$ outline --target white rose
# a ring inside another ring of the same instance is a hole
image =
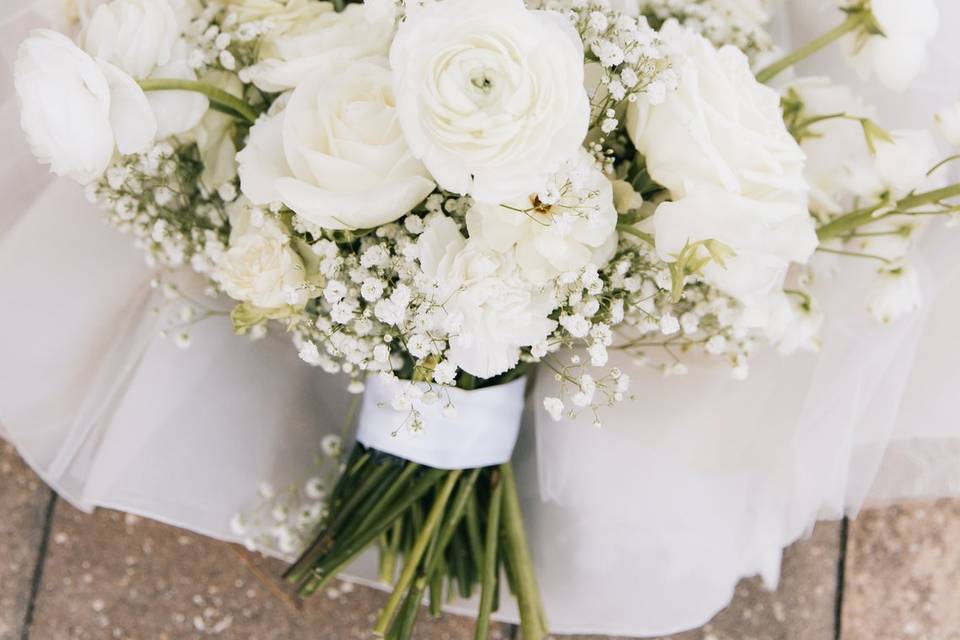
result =
[[[519,361],[521,348],[542,343],[557,325],[549,316],[556,304],[551,288],[534,285],[524,278],[512,252],[502,253],[490,250],[480,242],[464,239],[455,222],[445,216],[436,216],[430,222],[418,241],[419,259],[424,274],[437,285],[433,292],[447,314],[462,320],[459,331],[450,337],[449,360],[464,371],[482,378],[488,378],[510,371]]]
[[[315,73],[296,88],[284,112],[277,115],[261,117],[251,130],[247,146],[238,156],[242,190],[256,204],[282,202],[307,221],[325,228],[342,229],[372,228],[399,218],[423,200],[435,187],[421,163],[414,158],[404,139],[397,120],[390,72],[383,60],[371,59],[357,62],[336,71]]]
[[[15,83],[21,105],[21,125],[26,133],[33,152],[42,163],[51,164],[51,170],[58,175],[67,175],[84,184],[99,178],[107,168],[116,150],[123,154],[145,151],[153,140],[157,124],[144,93],[132,79],[108,62],[94,60],[63,35],[49,30],[35,30],[19,47],[15,67]]]
[[[939,24],[939,12],[934,0],[871,0],[870,9],[883,35],[873,35],[864,39],[859,32],[848,37],[847,44],[848,57],[852,66],[865,79],[874,76],[889,89],[896,91],[904,91],[918,74],[925,69],[928,61],[927,46],[937,31]]]
[[[960,100],[952,105],[941,109],[934,115],[935,124],[938,132],[944,140],[954,147],[960,148]]]
[[[426,6],[401,24],[391,49],[390,61],[396,75],[397,105],[401,123],[410,146],[442,187],[457,193],[473,195],[476,200],[494,203],[538,191],[545,178],[578,150],[587,132],[590,106],[583,84],[583,45],[575,29],[561,15],[548,11],[528,11],[521,0],[447,0]]]
[[[769,306],[769,296],[779,292],[791,262],[806,262],[818,243],[807,205],[807,187],[804,177],[804,155],[783,124],[778,94],[757,82],[743,53],[732,47],[714,48],[706,39],[669,22],[660,33],[673,52],[672,62],[679,76],[678,87],[659,104],[635,103],[628,114],[628,132],[640,152],[645,156],[650,177],[668,189],[673,200],[659,205],[653,218],[657,250],[662,259],[672,262],[687,244],[713,239],[725,244],[737,254],[725,261],[725,267],[713,260],[703,269],[706,280],[748,305]]]
[[[176,13],[167,0],[112,0],[108,3],[100,5],[94,13],[82,36],[82,47],[95,58],[108,61],[120,68],[133,77],[139,79],[146,78],[155,67],[165,65],[170,61],[173,48],[180,34],[180,30]]]
[[[271,22],[276,26],[261,39],[258,64],[244,71],[244,78],[266,91],[274,92],[293,88],[300,84],[309,73],[316,71],[334,71],[355,60],[372,56],[386,56],[395,30],[394,20],[387,18],[375,21],[368,20],[362,5],[350,4],[341,12],[336,12],[330,2],[311,1],[306,5],[292,3],[290,10],[298,19],[290,20],[271,18]]]
[[[578,270],[590,263],[600,267],[607,263],[616,249],[617,240],[616,227],[618,217],[613,198],[613,186],[585,150],[567,162],[552,179],[556,198],[534,195],[509,201],[503,205],[475,203],[468,213],[467,219],[470,237],[482,240],[487,246],[501,253],[516,251],[516,258],[526,278],[544,284],[562,273]]]
[[[261,225],[255,226],[248,202],[238,201],[230,210],[231,233],[228,248],[218,260],[215,277],[229,296],[243,302],[248,302],[261,309],[275,309],[293,303],[302,303],[305,299],[303,288],[305,277],[305,268],[301,256],[290,246],[290,236],[277,220],[269,216],[260,218]]]

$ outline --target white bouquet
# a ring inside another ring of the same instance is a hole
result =
[[[785,352],[816,348],[821,314],[810,286],[829,273],[808,264],[815,251],[877,262],[877,283],[865,305],[881,322],[891,322],[921,304],[918,276],[907,259],[912,239],[937,216],[954,217],[960,185],[946,183],[936,144],[926,131],[885,131],[851,91],[818,78],[779,79],[781,73],[818,49],[840,40],[858,69],[899,90],[922,67],[937,15],[930,1],[857,0],[843,6],[839,27],[779,59],[764,28],[768,14],[763,2],[555,0],[370,0],[365,6],[313,0],[113,0],[79,3],[74,39],[50,30],[35,31],[21,46],[15,69],[23,125],[37,158],[85,185],[118,229],[131,234],[161,275],[184,265],[206,278],[209,296],[228,295],[235,332],[257,338],[275,325],[289,333],[304,362],[346,376],[350,391],[363,395],[356,446],[342,461],[342,473],[325,506],[308,512],[297,535],[276,533],[281,552],[303,552],[287,575],[305,596],[324,586],[370,545],[380,545],[382,578],[395,587],[374,629],[389,638],[409,638],[426,593],[434,614],[452,596],[480,593],[477,638],[485,638],[503,574],[518,600],[524,639],[543,638],[548,631],[525,538],[511,457],[523,414],[527,375],[535,367],[548,367],[562,393],[536,400],[554,418],[586,412],[601,427],[603,407],[631,399],[629,372],[606,366],[610,348],[634,354],[636,364],[680,375],[691,352],[724,359],[735,377],[747,376],[750,351],[765,343]],[[187,298],[176,340],[186,347],[191,324],[218,312]],[[955,107],[938,113],[939,128],[956,145],[960,120]]]

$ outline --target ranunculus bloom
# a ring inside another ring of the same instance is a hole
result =
[[[436,283],[435,296],[444,311],[461,326],[450,338],[449,360],[463,370],[480,378],[488,378],[509,371],[518,363],[522,347],[535,345],[545,340],[557,323],[548,317],[556,305],[551,287],[534,284],[524,278],[513,252],[499,253],[472,239],[468,240],[462,236],[456,223],[448,217],[436,216],[430,222],[418,241],[419,260],[424,274]]]
[[[69,176],[81,183],[88,183],[100,177],[110,163],[116,149],[125,154],[145,151],[153,141],[157,123],[146,97],[134,80],[108,62],[94,60],[63,35],[49,30],[36,30],[20,45],[15,66],[15,82],[21,105],[21,124],[26,133],[33,152],[41,162],[49,164],[55,174]]]
[[[187,0],[178,0],[173,4],[168,0],[112,0],[97,6],[82,36],[82,47],[96,59],[110,62],[137,80],[155,78],[197,80],[195,72],[187,63],[188,47],[180,35],[183,23],[192,12]],[[196,126],[209,108],[209,101],[202,94],[184,91],[149,92],[148,98],[157,120],[158,128],[155,136],[162,138],[182,133]]]
[[[577,151],[586,136],[590,106],[583,84],[583,45],[574,27],[556,12],[527,10],[521,0],[446,0],[420,8],[401,25],[391,48],[390,61],[396,75],[397,105],[401,123],[410,146],[443,188],[486,202],[496,203],[538,191],[546,177]]]
[[[779,296],[790,262],[805,262],[817,247],[817,239],[807,207],[807,185],[804,179],[804,155],[783,124],[778,94],[757,82],[743,53],[730,46],[718,50],[700,36],[671,22],[660,33],[674,53],[672,62],[679,75],[679,86],[659,105],[635,103],[629,113],[628,132],[645,159],[651,177],[669,190],[672,200],[659,205],[653,218],[657,250],[663,259],[672,262],[687,244],[712,239],[723,243],[737,253],[722,266],[712,261],[703,270],[707,281],[751,306],[769,307],[771,296]]]
[[[167,0],[112,0],[97,7],[82,37],[83,48],[95,58],[108,61],[135,78],[142,79],[148,76],[155,67],[167,64],[171,59],[171,53],[180,33],[177,15]]]
[[[330,2],[292,2],[286,11],[297,19],[286,19],[287,15],[271,15],[270,20],[276,26],[262,38],[258,64],[244,71],[244,77],[266,91],[280,91],[296,87],[306,76],[315,71],[334,71],[353,61],[370,56],[385,56],[388,52],[395,28],[392,17],[374,21],[368,20],[363,5],[350,4],[341,12],[336,12]]]
[[[596,166],[591,155],[582,150],[552,178],[552,197],[542,194],[512,200],[504,205],[476,203],[468,213],[467,220],[471,238],[479,239],[498,252],[516,251],[516,259],[528,280],[544,284],[562,273],[578,270],[590,263],[600,267],[610,260],[617,246],[616,226],[618,217],[614,204],[612,184]]]
[[[305,299],[303,288],[305,277],[305,269],[301,256],[290,246],[290,237],[275,218],[264,217],[258,226],[253,224],[248,202],[238,201],[230,210],[231,233],[229,247],[218,260],[215,276],[230,297],[243,302],[248,302],[261,309],[275,309],[291,303],[302,303]]]
[[[874,35],[861,42],[859,33],[849,37],[848,50],[850,62],[861,76],[866,79],[875,75],[882,84],[894,91],[904,91],[918,74],[926,68],[928,60],[927,46],[939,27],[939,12],[934,0],[871,0],[870,8],[883,35]]]
[[[357,62],[341,70],[315,73],[296,88],[284,111],[277,115],[261,117],[252,129],[246,148],[238,155],[242,191],[256,204],[282,202],[308,222],[327,228],[340,229],[372,228],[394,220],[407,213],[435,188],[422,164],[414,158],[404,139],[397,120],[390,72],[385,60],[371,59]]]

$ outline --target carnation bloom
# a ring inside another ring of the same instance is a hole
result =
[[[552,289],[529,282],[522,274],[513,252],[501,253],[490,250],[481,242],[465,239],[454,221],[444,216],[434,216],[418,241],[420,264],[424,274],[434,285],[432,294],[448,316],[457,319],[458,329],[451,332],[448,359],[461,369],[480,378],[488,378],[507,372],[518,363],[522,347],[530,346],[543,342],[557,324],[548,317],[556,305]]]

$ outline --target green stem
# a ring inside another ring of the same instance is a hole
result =
[[[408,555],[402,572],[373,630],[376,635],[383,636],[386,632],[403,599],[415,576],[421,560],[433,536],[434,531],[441,521],[446,505],[455,486],[463,470],[453,470],[447,472],[447,477],[436,497],[432,507],[411,550]]]
[[[503,500],[503,482],[496,478],[491,497],[486,531],[484,551],[484,563],[482,568],[481,597],[475,628],[474,640],[486,640],[489,631],[490,617],[493,606],[494,589],[497,569],[497,548],[499,535],[500,517]],[[528,637],[525,632],[524,637]]]
[[[654,238],[651,234],[641,231],[633,226],[628,224],[617,224],[617,230],[634,236],[640,239],[650,245],[655,247],[655,242]]]
[[[148,78],[139,82],[140,87],[146,92],[155,91],[188,91],[202,94],[208,98],[212,104],[228,110],[233,114],[251,124],[256,121],[258,114],[251,106],[241,99],[225,91],[199,81],[162,78]]]
[[[886,263],[891,263],[890,259],[874,254],[833,249],[822,247],[815,249],[819,252],[851,257],[877,260]]]
[[[871,15],[868,10],[852,11],[845,21],[834,28],[766,67],[757,73],[757,80],[765,84],[786,69],[832,43],[847,34],[861,27]]]
[[[510,462],[499,466],[501,472],[504,486],[504,530],[507,556],[513,569],[516,589],[516,596],[520,613],[522,637],[526,640],[543,640],[547,634],[547,624],[541,601],[532,559],[529,552],[513,470]]]
[[[859,209],[834,219],[830,222],[821,226],[817,231],[818,237],[822,241],[846,235],[859,227],[872,222],[878,218],[874,215],[883,205],[875,205],[870,207]],[[960,183],[943,188],[906,197],[900,200],[894,205],[894,209],[900,213],[927,204],[936,203],[948,198],[960,196]]]

